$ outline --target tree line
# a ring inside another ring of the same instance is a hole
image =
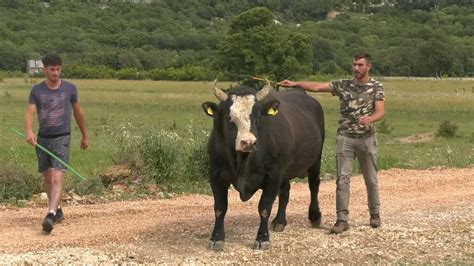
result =
[[[333,0],[203,0],[117,1],[108,0],[85,1],[58,0],[42,1],[20,0],[5,0],[0,2],[0,71],[25,72],[26,59],[39,59],[43,54],[53,51],[63,56],[65,76],[81,78],[101,78],[203,80],[218,76],[227,79],[232,79],[241,75],[261,75],[279,79],[313,75],[344,75],[350,73],[352,54],[363,51],[372,54],[375,60],[374,74],[390,76],[450,76],[461,77],[474,75],[474,7],[471,0],[385,0],[371,1]]]

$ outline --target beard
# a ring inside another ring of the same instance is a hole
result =
[[[361,79],[362,78],[365,76],[366,72],[358,72],[354,71],[354,75],[357,79]]]

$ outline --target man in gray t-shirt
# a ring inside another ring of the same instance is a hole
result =
[[[78,93],[75,85],[60,78],[62,62],[59,56],[54,54],[49,54],[42,59],[44,67],[43,70],[47,79],[39,84],[34,85],[30,93],[29,102],[25,116],[26,140],[29,144],[36,146],[37,143],[44,147],[64,161],[68,163],[70,151],[71,115],[73,114],[82,134],[81,149],[87,149],[89,145],[88,132],[83,111],[79,103]],[[44,176],[45,189],[47,193],[49,202],[49,208],[48,213],[43,221],[43,231],[47,232],[51,232],[54,224],[60,222],[64,217],[60,204],[62,195],[64,174],[67,170],[61,163],[37,147],[36,151],[38,159],[38,169]],[[39,126],[38,135],[37,137],[33,131],[33,123],[34,115],[37,110]]]
[[[29,104],[35,105],[38,112],[39,129],[38,136],[41,137],[49,138],[60,135],[70,134],[71,130],[71,121],[72,107],[78,100],[78,95],[76,86],[68,81],[62,80],[59,88],[54,90],[49,88],[46,81],[44,81],[38,84],[34,85],[30,93],[29,100]]]

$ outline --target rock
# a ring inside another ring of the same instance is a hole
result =
[[[39,199],[42,201],[48,201],[48,197],[47,193],[43,192],[42,194],[41,192]]]
[[[128,165],[113,165],[106,170],[105,174],[104,174],[100,176],[104,187],[108,187],[112,184],[114,184],[122,181],[132,176],[132,171],[130,170]]]

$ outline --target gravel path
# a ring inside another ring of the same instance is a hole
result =
[[[206,250],[213,224],[212,197],[200,195],[188,195],[167,199],[117,202],[90,205],[64,206],[66,220],[55,227],[51,235],[43,235],[40,230],[45,207],[0,207],[0,264],[21,263],[71,263],[78,262],[101,263],[161,263],[165,264],[258,263],[311,264],[410,263],[449,263],[474,264],[474,168],[458,169],[435,168],[428,170],[409,170],[393,169],[379,172],[382,203],[382,227],[376,230],[369,227],[365,188],[362,176],[354,176],[351,185],[351,230],[340,235],[331,235],[328,230],[335,220],[335,181],[321,182],[320,202],[323,216],[323,229],[312,229],[307,219],[307,209],[309,202],[309,191],[305,183],[293,183],[288,208],[288,225],[283,233],[271,233],[272,249],[264,252],[252,250],[250,246],[256,236],[259,220],[257,212],[258,194],[248,202],[241,203],[237,191],[231,191],[226,226],[226,245],[223,253]],[[276,202],[273,209],[276,214]]]

